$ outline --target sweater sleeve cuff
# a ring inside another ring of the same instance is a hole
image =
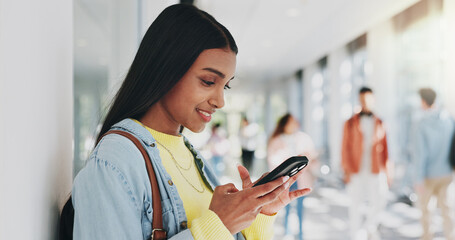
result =
[[[209,210],[204,212],[201,216],[193,220],[191,224],[190,230],[195,240],[200,239],[226,239],[232,240],[234,239],[229,230],[225,227],[220,218],[213,211]]]
[[[276,214],[272,216],[268,216],[263,214],[259,214],[250,226],[242,231],[242,232],[246,239],[272,239],[274,234],[273,229],[273,225],[275,221],[276,217]]]

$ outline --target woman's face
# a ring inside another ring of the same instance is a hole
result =
[[[206,124],[211,120],[211,116],[216,110],[224,106],[224,91],[229,88],[229,82],[234,76],[236,65],[236,54],[230,50],[222,49],[209,49],[203,51],[183,77],[157,104],[161,106],[164,117],[162,124],[165,125],[168,131],[178,131],[181,125],[194,132],[200,132],[204,129]]]
[[[298,122],[295,118],[291,116],[286,124],[284,128],[284,132],[287,134],[291,134],[297,132],[299,128],[300,127]]]

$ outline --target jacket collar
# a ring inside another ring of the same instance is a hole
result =
[[[121,121],[115,124],[111,127],[111,129],[115,129],[122,130],[129,132],[133,134],[140,140],[144,142],[145,144],[150,145],[156,141],[147,129],[142,126],[133,120],[128,118]]]
[[[352,118],[352,119],[359,128],[360,130],[360,117],[361,119],[360,113],[356,113]],[[382,120],[380,119],[373,113],[372,117],[374,121],[375,125],[376,126],[380,125],[382,122]]]
[[[123,130],[131,133],[148,145],[152,145],[151,144],[156,142],[156,141],[150,132],[140,124],[133,120],[134,119],[127,118],[115,124],[111,127],[112,130],[115,129]],[[184,139],[185,144],[191,149],[189,150],[194,150],[194,147],[185,136],[181,135]]]
[[[354,117],[356,120],[360,120],[360,119],[362,115],[360,112],[358,114],[357,112],[354,116]],[[371,116],[374,120],[379,120],[379,119],[373,112]]]
[[[133,119],[127,118],[115,124],[111,128],[112,130],[116,129],[117,130],[121,130],[129,132],[136,136],[140,140],[149,146],[156,142],[151,133],[145,128],[140,124],[134,121]],[[195,162],[197,166],[198,171],[204,176],[203,178],[207,185],[213,188],[218,185],[218,183],[213,176],[206,178],[203,170],[204,168],[204,163],[199,153],[189,141],[185,136],[183,136],[185,144],[189,149],[195,158]]]

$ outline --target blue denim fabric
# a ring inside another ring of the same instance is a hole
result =
[[[296,202],[297,213],[299,220],[299,235],[298,240],[303,240],[303,213],[304,215],[303,201],[305,197],[299,197],[301,198],[297,198],[295,202]],[[285,230],[285,235],[289,235],[290,234],[289,227],[289,215],[291,208],[292,203],[289,204],[285,206],[285,220],[284,224]],[[297,181],[290,187],[289,191],[294,191],[298,189]]]
[[[151,188],[143,157],[138,149],[128,138],[115,134],[110,134],[103,138],[96,147],[90,156],[85,167],[80,172],[74,180],[73,193],[73,203],[75,211],[74,226],[74,239],[94,240],[105,239],[150,239],[152,231],[151,225],[153,214]],[[157,178],[161,196],[164,226],[169,239],[193,239],[191,232],[186,227],[187,219],[183,204],[176,187],[172,182],[162,163],[154,138],[144,127],[130,119],[126,119],[116,124],[111,128],[129,132],[136,136],[143,144],[151,159]],[[206,167],[205,163],[201,156],[185,138],[185,143],[195,157],[196,164],[207,186],[212,189],[219,184],[212,171]],[[234,236],[235,239],[244,239],[243,234],[239,233]]]
[[[412,150],[413,157],[416,167],[415,182],[421,182],[426,178],[437,178],[452,175],[452,170],[449,163],[449,156],[451,141],[454,130],[454,123],[448,112],[434,109],[424,112],[417,124],[414,130],[414,147]]]

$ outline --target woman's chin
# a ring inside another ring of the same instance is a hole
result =
[[[203,124],[199,126],[186,126],[184,127],[191,131],[195,133],[199,133],[203,131],[205,129],[206,125],[207,124]]]

